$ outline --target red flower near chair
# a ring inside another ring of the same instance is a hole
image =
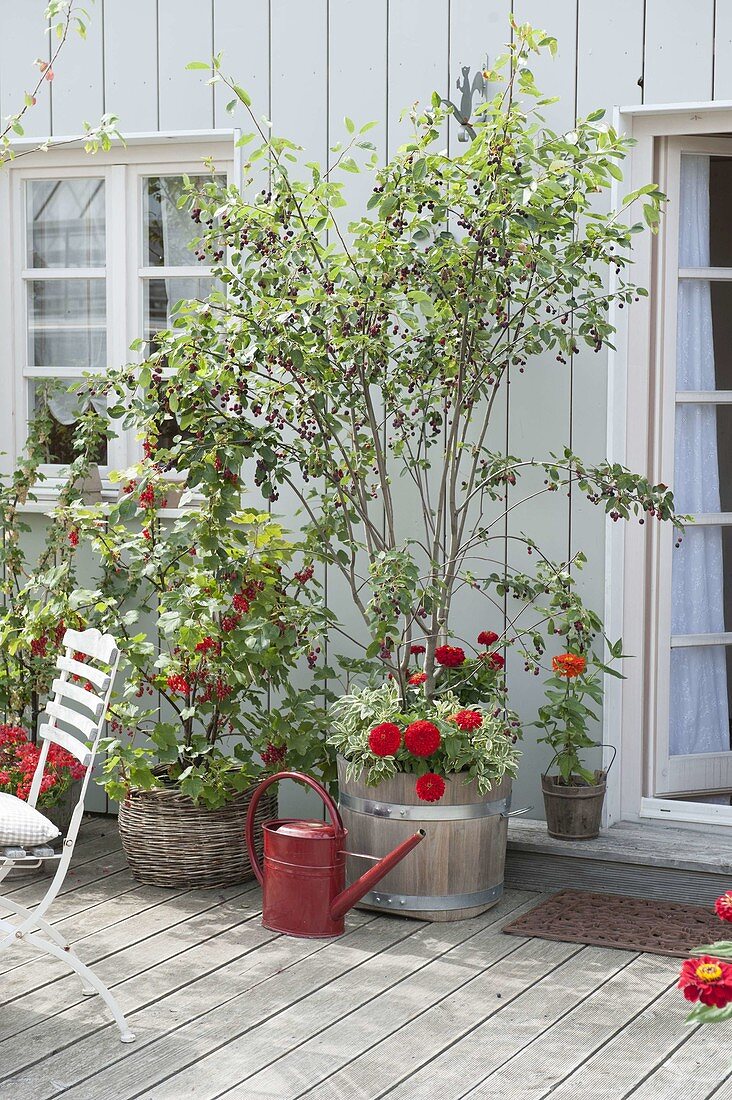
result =
[[[432,755],[440,746],[442,738],[438,729],[431,721],[419,720],[410,724],[405,731],[405,746],[414,756],[425,757]]]
[[[687,1000],[693,1002],[700,1002],[705,1005],[720,1008],[732,1002],[732,966],[706,955],[684,961],[682,966],[678,985]]]
[[[426,773],[418,778],[415,785],[415,790],[418,797],[421,801],[430,802],[434,802],[439,801],[444,794],[446,787],[445,780],[440,776],[434,773]]]
[[[369,746],[376,755],[384,757],[395,754],[401,746],[401,731],[395,723],[384,722],[376,726],[370,731],[368,739]]]

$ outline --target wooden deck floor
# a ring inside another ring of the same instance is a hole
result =
[[[86,824],[55,918],[81,955],[114,990],[138,1039],[122,1046],[99,1001],[81,999],[76,980],[53,961],[18,949],[3,956],[0,977],[0,1097],[9,1100],[130,1100],[137,1097],[173,1100],[226,1097],[232,1100],[375,1100],[384,1096],[399,1100],[586,1100],[722,1100],[732,1095],[728,1036],[716,1028],[689,1029],[675,983],[679,961],[648,955],[503,936],[500,926],[536,901],[536,894],[511,890],[496,908],[472,921],[432,925],[356,912],[349,916],[347,934],[338,941],[294,940],[265,931],[259,923],[259,892],[249,885],[222,891],[164,891],[137,886],[126,869],[113,822],[99,819]],[[11,887],[19,901],[38,898],[43,886],[16,881]]]

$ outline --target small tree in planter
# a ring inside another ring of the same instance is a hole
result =
[[[97,588],[75,590],[66,606],[78,623],[95,626],[116,636],[127,664],[126,682],[110,708],[111,734],[102,782],[111,797],[121,801],[120,828],[130,867],[140,880],[159,884],[190,883],[209,885],[240,881],[249,874],[243,826],[253,782],[264,771],[287,759],[288,766],[327,770],[317,727],[302,715],[309,700],[292,692],[287,681],[299,658],[312,650],[311,634],[321,615],[291,567],[292,550],[277,522],[268,513],[242,510],[240,478],[230,469],[214,463],[196,500],[185,492],[177,518],[160,517],[169,493],[181,487],[171,482],[148,439],[145,460],[119,477],[121,492],[116,504],[88,506],[78,502],[59,506],[55,518],[76,541],[92,549],[103,570]],[[298,727],[288,742],[266,736],[269,692],[283,694],[282,710],[293,714]],[[44,619],[58,611],[49,572],[34,577],[35,586],[46,594],[35,615]],[[264,816],[277,812],[271,800],[261,809]],[[27,632],[38,629],[32,617]]]
[[[544,33],[514,25],[514,43],[490,80],[502,81],[502,90],[481,110],[473,141],[458,157],[439,152],[447,111],[436,94],[429,109],[415,117],[415,137],[377,174],[366,214],[344,231],[338,220],[345,201],[337,173],[359,171],[355,157],[372,146],[347,118],[348,139],[326,171],[310,164],[307,180],[295,177],[296,147],[282,137],[268,138],[251,110],[247,94],[215,66],[214,81],[224,83],[248,110],[261,140],[249,155],[247,191],[209,185],[191,192],[192,218],[202,229],[195,254],[213,265],[227,291],[187,310],[161,342],[126,416],[156,423],[161,403],[173,399],[181,428],[195,425],[199,432],[178,435],[165,460],[181,466],[211,466],[221,454],[209,442],[216,437],[232,468],[253,457],[256,482],[266,500],[274,504],[285,486],[302,508],[306,557],[342,575],[362,625],[363,660],[341,661],[349,675],[360,672],[390,685],[365,708],[359,752],[348,739],[351,762],[366,759],[372,711],[429,721],[450,691],[450,706],[476,705],[482,721],[514,729],[501,667],[489,685],[474,678],[481,665],[465,653],[455,595],[462,587],[485,596],[495,618],[490,650],[502,661],[506,644],[522,650],[528,670],[538,673],[549,626],[541,602],[570,603],[572,569],[584,559],[552,563],[530,539],[520,539],[539,564],[533,573],[489,565],[504,558],[506,514],[522,505],[521,478],[529,467],[543,471],[545,493],[574,486],[615,519],[648,516],[675,521],[671,492],[615,464],[587,464],[570,450],[538,462],[507,455],[496,417],[499,397],[513,373],[532,369],[549,355],[563,364],[584,344],[599,352],[611,337],[610,305],[623,307],[643,292],[624,277],[632,236],[643,227],[591,210],[594,195],[618,176],[630,143],[592,115],[568,134],[552,134],[528,104],[540,97],[527,63],[529,55],[555,45]],[[627,198],[623,209],[639,202],[649,225],[656,225],[662,195],[650,184]],[[420,510],[411,530],[402,530],[395,484],[409,485]],[[399,752],[369,771],[373,780],[391,766],[397,776],[409,759]],[[470,783],[479,775],[482,758],[475,748],[462,765]],[[272,182],[257,194],[254,179],[266,159]],[[608,267],[617,274],[614,290],[605,288]],[[131,379],[114,382],[131,392]]]

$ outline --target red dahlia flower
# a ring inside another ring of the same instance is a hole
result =
[[[370,749],[378,756],[385,756],[394,755],[401,746],[401,732],[397,724],[386,722],[374,727],[369,733],[368,742]]]
[[[732,922],[732,891],[729,891],[715,900],[715,909],[719,918],[724,921]]]
[[[421,801],[432,802],[438,801],[444,794],[446,785],[444,779],[440,776],[434,773],[426,773],[418,778],[415,785],[415,790],[418,797]]]
[[[496,651],[493,651],[482,655],[482,658],[489,667],[496,671],[499,671],[503,669],[505,665],[505,659],[502,654]]]
[[[426,646],[419,644],[415,644],[410,647],[410,654],[415,655],[420,655],[426,653]]]
[[[450,716],[449,720],[455,724],[460,730],[469,731],[479,728],[482,723],[482,716],[478,711],[471,709],[462,709]]]
[[[424,757],[431,755],[441,746],[441,736],[439,730],[433,723],[425,720],[417,720],[409,725],[405,732],[405,748],[415,756]]]
[[[684,961],[682,966],[678,986],[683,992],[685,998],[692,1002],[699,1001],[705,1005],[721,1008],[732,1002],[732,966],[706,955]]]
[[[443,645],[436,648],[435,653],[435,659],[437,663],[445,667],[457,667],[463,664],[465,660],[465,654],[462,648],[449,645]]]
[[[478,643],[487,647],[494,645],[499,640],[499,635],[493,631],[482,631],[477,638]]]
[[[426,682],[427,678],[427,674],[422,671],[418,671],[411,675],[408,680],[409,685],[418,686]]]
[[[565,653],[552,658],[552,669],[559,675],[568,679],[576,677],[584,673],[587,663],[585,657],[577,654],[569,653]]]

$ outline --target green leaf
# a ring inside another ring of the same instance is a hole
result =
[[[355,132],[355,124],[352,119],[346,116],[344,120],[345,126],[347,130],[351,134]]]
[[[195,61],[187,63],[186,68],[188,70],[210,70],[211,66],[211,62]]]

